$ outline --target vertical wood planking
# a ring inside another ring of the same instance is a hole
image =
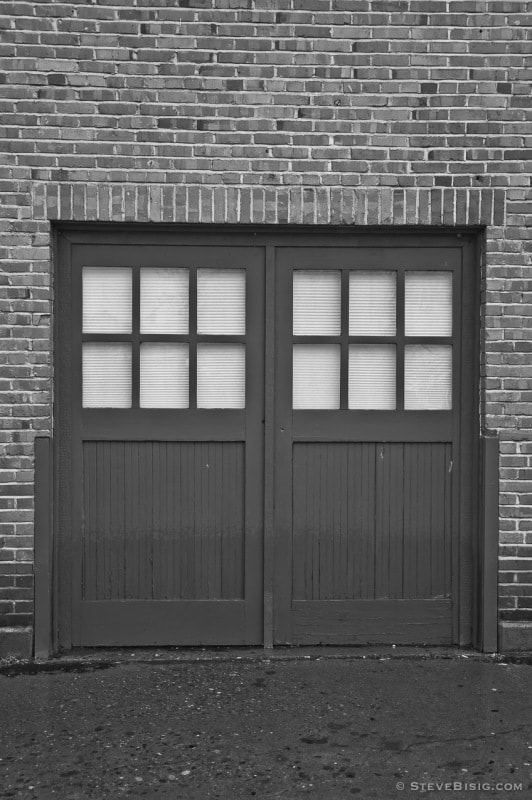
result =
[[[348,506],[349,541],[349,570],[353,573],[352,596],[371,600],[375,595],[375,516],[374,512],[375,502],[375,493],[376,445],[372,443],[362,443],[355,446],[348,444],[348,483],[349,487]]]
[[[404,448],[408,446],[401,443],[393,443],[387,446],[389,452],[390,490],[389,517],[389,545],[388,564],[389,598],[403,598],[403,568],[404,530],[403,511],[404,507],[403,496],[404,492],[403,485]]]
[[[451,450],[450,444],[430,443],[297,443],[294,447],[293,500],[293,600],[364,599],[386,598],[397,599],[442,597],[450,595],[450,480],[447,465]]]
[[[241,599],[243,590],[244,480],[242,443],[91,442],[83,445],[84,482],[83,547],[83,597],[87,600],[137,599]]]
[[[375,477],[376,503],[375,512],[375,598],[384,598],[389,596],[389,533],[390,511],[389,507],[390,485],[390,470],[389,445],[379,443],[376,448]]]

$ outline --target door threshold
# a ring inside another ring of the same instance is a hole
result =
[[[255,647],[177,647],[145,648],[76,648],[51,656],[47,659],[35,659],[31,661],[11,661],[0,666],[0,674],[6,674],[5,670],[25,671],[22,665],[27,665],[31,670],[56,671],[87,671],[129,664],[167,664],[215,662],[253,663],[257,662],[334,659],[339,660],[415,660],[422,661],[455,659],[492,660],[504,660],[503,656],[495,653],[487,654],[468,648],[441,646],[419,646],[366,645],[362,646],[277,646],[273,648]]]

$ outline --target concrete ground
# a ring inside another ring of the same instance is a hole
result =
[[[532,669],[526,659],[502,660],[471,653],[383,648],[379,650],[247,651],[142,651],[83,653],[39,665],[7,664],[0,668],[0,797],[5,798],[80,800],[115,800],[120,797],[171,800],[306,798],[322,800],[410,798],[532,798]]]

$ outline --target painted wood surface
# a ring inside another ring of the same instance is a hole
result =
[[[206,600],[213,599],[227,600],[243,598],[244,558],[244,444],[239,442],[139,442],[85,441],[83,447],[83,483],[82,570],[83,600],[160,600],[175,599]]]
[[[293,600],[311,600],[444,598],[450,596],[451,517],[451,445],[447,443],[295,443],[294,448],[293,477]]]
[[[208,646],[258,644],[258,639],[250,641],[246,634],[246,603],[242,600],[111,600],[107,601],[82,601],[80,605],[80,632],[81,640],[85,646],[124,646],[124,641],[130,646],[176,645],[191,646],[204,645]]]
[[[418,645],[448,645],[452,643],[452,604],[450,599],[411,599],[405,600],[379,599],[375,600],[329,601],[295,601],[292,608],[292,632],[294,644],[361,644],[390,643]]]

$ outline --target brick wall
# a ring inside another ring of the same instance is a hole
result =
[[[483,424],[501,433],[501,620],[532,622],[532,284],[530,277],[530,160],[531,152],[529,36],[532,2],[457,0],[156,0],[45,2],[0,2],[0,243],[1,273],[0,429],[0,624],[14,626],[31,623],[32,577],[33,436],[51,431],[52,311],[50,233],[52,220],[275,222],[360,225],[484,225],[482,393]]]

